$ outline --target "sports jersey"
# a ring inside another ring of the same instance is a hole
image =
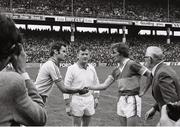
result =
[[[52,88],[55,82],[59,80],[62,80],[62,77],[60,72],[59,69],[58,65],[54,64],[56,63],[53,59],[49,59],[46,63],[43,64],[39,71],[38,75],[36,79],[35,84],[40,95],[46,96],[50,96],[49,95],[52,90]]]
[[[120,75],[117,80],[118,87],[120,91],[128,90],[132,90],[137,88],[140,87],[140,79],[141,75],[145,75],[144,74],[147,70],[147,68],[139,64],[134,61],[129,59],[125,59],[123,63],[124,64],[119,67]]]

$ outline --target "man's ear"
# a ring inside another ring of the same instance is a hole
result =
[[[55,50],[53,51],[55,55],[59,54],[57,50]]]

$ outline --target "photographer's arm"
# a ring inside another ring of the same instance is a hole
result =
[[[16,99],[18,106],[16,107],[17,109],[17,115],[21,117],[20,118],[19,120],[17,116],[17,122],[22,121],[19,123],[24,123],[24,125],[45,125],[47,118],[47,116],[44,103],[43,103],[42,99],[38,93],[28,74],[26,71],[26,55],[24,51],[23,47],[20,43],[19,45],[20,47],[20,51],[21,51],[19,55],[14,54],[11,61],[14,68],[16,72],[20,74],[24,79],[25,81],[25,85],[24,94],[21,98],[22,99],[17,98],[17,101]],[[21,84],[22,86],[23,88],[23,84]],[[26,88],[27,90],[27,91],[25,90]]]

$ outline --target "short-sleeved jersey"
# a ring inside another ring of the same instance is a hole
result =
[[[40,95],[49,96],[50,93],[52,89],[53,85],[56,82],[54,81],[61,80],[62,80],[62,78],[59,68],[53,61],[49,60],[47,62],[43,64],[39,71],[38,75],[35,82],[36,87]]]
[[[128,61],[124,64],[123,69],[119,69],[120,71],[120,75],[117,80],[118,87],[120,91],[127,90],[132,90],[137,88],[140,87],[140,79],[141,75],[145,75],[144,74],[147,70],[147,68],[140,64],[134,61],[129,59],[130,60],[126,60]]]

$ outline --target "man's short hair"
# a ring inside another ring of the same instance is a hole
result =
[[[78,54],[80,51],[84,51],[89,50],[89,47],[84,45],[83,45],[81,46],[80,46],[77,52]]]
[[[0,60],[5,59],[9,56],[13,54],[14,53],[16,53],[17,55],[20,53],[21,47],[20,49],[18,43],[22,43],[23,42],[22,40],[22,36],[20,32],[15,25],[14,21],[10,18],[5,16],[5,15],[0,14]]]
[[[112,44],[111,48],[113,49],[117,49],[117,52],[124,57],[127,57],[128,59],[129,55],[129,47],[124,43],[114,43],[116,44]]]
[[[62,46],[66,47],[66,44],[62,42],[54,42],[51,47],[50,52],[50,56],[53,56],[54,54],[54,50],[60,51],[58,50],[60,50]]]

